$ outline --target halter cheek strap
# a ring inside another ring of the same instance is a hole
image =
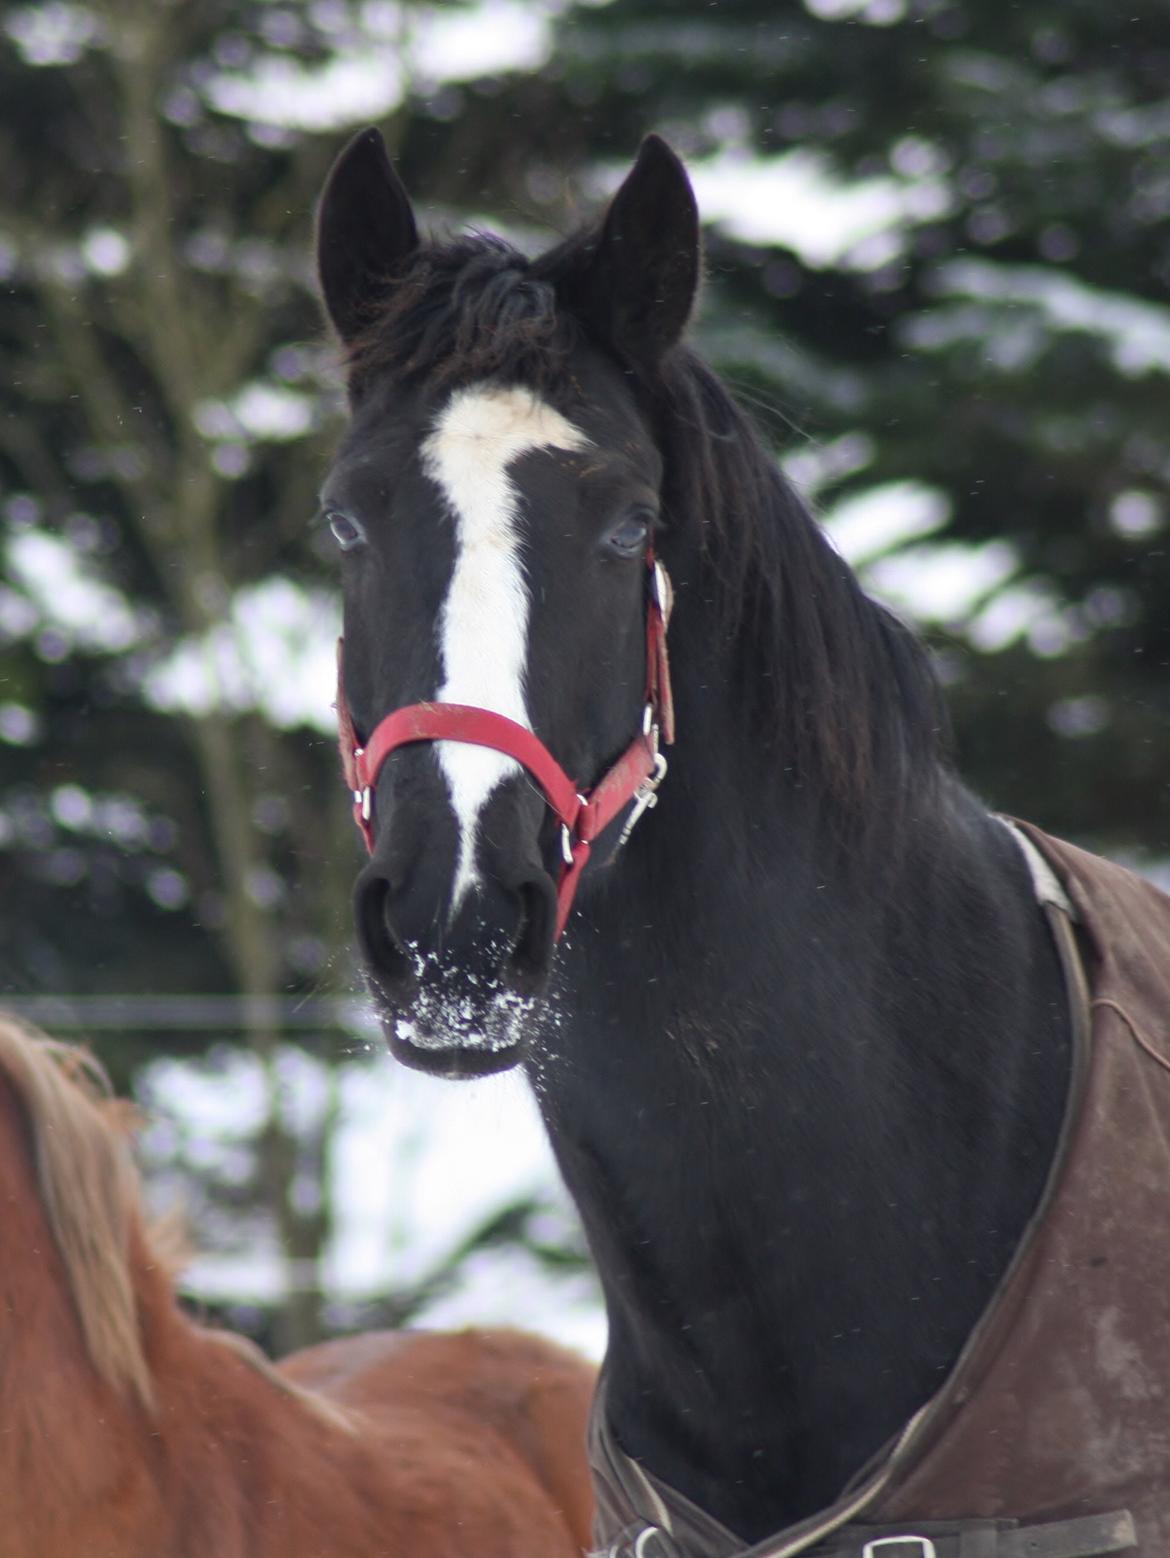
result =
[[[512,757],[532,776],[561,827],[562,859],[558,880],[555,938],[560,938],[568,918],[580,876],[590,856],[592,844],[628,804],[634,803],[617,845],[623,845],[642,813],[656,804],[657,790],[668,768],[659,743],[673,744],[675,729],[666,637],[672,601],[671,587],[664,566],[650,555],[647,559],[649,585],[646,612],[646,679],[642,729],[591,791],[582,793],[534,732],[491,710],[453,703],[421,702],[394,710],[379,723],[364,746],[359,743],[345,695],[342,659],[344,641],[339,639],[337,708],[341,757],[346,783],[353,793],[355,820],[372,854],[375,841],[373,799],[380,770],[392,752],[409,743],[448,740],[491,748]]]

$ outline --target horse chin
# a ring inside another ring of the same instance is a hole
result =
[[[386,1019],[383,1026],[391,1056],[410,1069],[448,1080],[474,1080],[511,1069],[523,1061],[528,1051],[525,1041],[497,1048],[491,1048],[478,1043],[459,1044],[430,1047],[408,1035],[411,1025],[401,1019]]]
[[[508,1070],[523,1061],[527,1052],[529,1019],[535,1003],[532,998],[504,990],[485,1000],[475,1000],[424,987],[408,1006],[382,1012],[382,1026],[391,1055],[410,1068],[449,1079],[470,1079]]]

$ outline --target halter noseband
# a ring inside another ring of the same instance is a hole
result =
[[[531,729],[484,708],[444,702],[423,702],[396,709],[380,721],[363,747],[359,742],[345,696],[342,658],[344,641],[339,639],[337,708],[342,763],[346,782],[354,796],[354,817],[371,854],[375,843],[373,800],[379,772],[392,751],[408,743],[447,740],[492,748],[514,759],[532,776],[561,827],[562,859],[558,881],[555,939],[561,938],[581,874],[590,855],[592,843],[630,802],[634,803],[617,845],[620,849],[644,811],[654,806],[667,765],[658,745],[674,741],[674,716],[666,639],[672,600],[671,584],[662,563],[647,555],[646,674],[642,729],[590,792],[582,792]]]

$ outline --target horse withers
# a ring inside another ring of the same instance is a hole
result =
[[[272,1365],[243,1338],[195,1324],[177,1305],[166,1253],[143,1218],[124,1109],[109,1097],[100,1071],[88,1056],[0,1017],[0,1179],[5,1191],[0,1240],[0,1552],[14,1558],[365,1558],[580,1558],[593,1504],[583,1451],[594,1371],[562,1349],[517,1332],[373,1333],[325,1342]]]
[[[1170,1179],[1145,1120],[1151,1163],[1108,1180],[1110,1251],[1067,1189],[1111,1091],[1095,1060],[1112,1052],[1162,1071],[1118,1016],[1157,1012],[1157,934],[1135,961],[1136,1009],[1107,970],[1109,946],[1170,916],[1133,889],[1098,884],[1075,851],[1004,826],[955,776],[931,663],[910,632],[861,590],[724,387],[683,339],[701,273],[697,210],[684,167],[652,136],[601,218],[533,259],[490,235],[426,242],[377,132],[365,131],[339,157],[320,202],[317,257],[325,306],[344,347],[351,419],[320,499],[340,553],[345,625],[338,702],[344,764],[368,856],[354,886],[355,925],[367,979],[393,1052],[411,1066],[454,1077],[524,1065],[598,1264],[610,1326],[592,1453],[606,1508],[598,1535],[622,1555],[670,1542],[683,1554],[877,1552],[883,1515],[976,1521],[979,1531],[908,1534],[910,1553],[1029,1550],[997,1523],[1050,1520],[1044,1552],[1089,1554],[1131,1546],[1126,1508],[1141,1511],[1146,1553],[1170,1546],[1170,1505],[1153,1472],[1170,1436],[1157,1385],[1170,1319],[1170,1265],[1121,1230],[1127,1203],[1154,1229],[1170,1214]],[[1030,1390],[1048,1367],[1043,1410],[990,1366],[1026,1347]],[[1054,1347],[1026,1346],[1032,1328],[1095,1360],[1082,1381]],[[1088,1047],[1085,977],[1116,1032]],[[945,1439],[949,1469],[926,1487],[924,1466]],[[1085,1334],[1098,1311],[1115,1331]]]

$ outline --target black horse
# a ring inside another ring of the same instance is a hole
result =
[[[650,556],[666,565],[676,597],[669,635],[678,731],[657,805],[616,849],[630,800],[596,840],[563,940],[557,941],[558,887],[575,840],[509,744],[496,751],[445,725],[392,750],[362,798],[372,849],[354,897],[361,952],[394,1052],[410,1065],[453,1076],[524,1064],[595,1254],[609,1312],[606,1419],[623,1451],[750,1541],[824,1507],[936,1390],[989,1301],[1040,1198],[1068,1097],[1071,1037],[1062,971],[1017,842],[951,772],[938,696],[925,652],[895,618],[864,594],[718,379],[681,340],[700,280],[698,220],[686,172],[666,144],[652,136],[601,221],[532,261],[490,236],[424,243],[377,133],[362,133],[339,159],[319,210],[319,265],[326,307],[347,351],[352,423],[323,490],[322,509],[343,553],[345,630],[342,702],[360,746],[390,710],[471,704],[532,732],[576,783],[593,786],[665,710],[647,695],[647,619],[657,608]]]

